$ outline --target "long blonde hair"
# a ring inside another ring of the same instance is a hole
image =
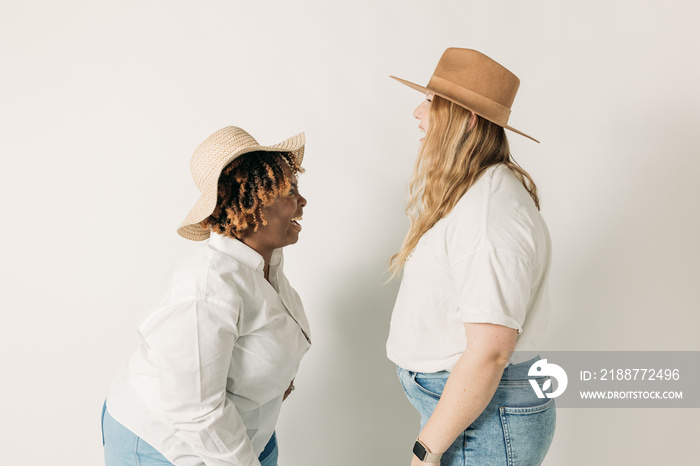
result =
[[[538,210],[539,202],[536,186],[529,174],[512,159],[504,128],[493,123],[448,100],[435,95],[430,106],[429,123],[425,138],[420,148],[409,187],[409,198],[406,209],[410,222],[410,226],[401,248],[389,261],[389,269],[393,277],[399,274],[421,237],[441,219],[448,215],[464,194],[489,167],[501,162],[509,167],[520,180],[531,196]]]

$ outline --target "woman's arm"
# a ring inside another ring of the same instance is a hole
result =
[[[196,299],[174,304],[150,319],[141,329],[144,340],[157,356],[160,371],[159,375],[160,401],[164,414],[176,436],[191,446],[204,463],[224,466],[260,466],[241,416],[234,405],[226,396],[227,378],[231,363],[233,349],[238,337],[237,321],[241,307],[239,303],[223,305],[212,300]]]
[[[465,430],[482,412],[493,397],[509,358],[509,353],[513,351],[518,335],[517,330],[500,325],[485,323],[464,323],[467,339],[467,348],[459,359],[447,381],[439,402],[434,412],[419,435],[420,440],[434,453],[442,453],[452,444],[459,434]],[[417,457],[413,456],[412,466],[430,464],[419,461]]]

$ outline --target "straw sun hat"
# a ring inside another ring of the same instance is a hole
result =
[[[457,104],[500,126],[537,142],[534,138],[512,127],[507,124],[511,111],[511,107],[520,84],[520,79],[504,67],[487,56],[475,50],[458,48],[448,48],[442,55],[428,84],[424,87],[402,79],[392,76],[392,78],[414,89],[424,93],[431,92]]]
[[[190,167],[193,179],[201,194],[198,200],[178,229],[178,234],[187,239],[198,241],[207,239],[210,235],[210,230],[201,227],[199,223],[213,213],[217,202],[218,180],[222,171],[231,161],[247,153],[257,151],[280,152],[290,152],[295,159],[297,166],[301,166],[305,145],[305,133],[300,133],[278,144],[271,146],[262,146],[250,135],[242,129],[234,126],[228,126],[215,132],[199,145],[192,156]]]

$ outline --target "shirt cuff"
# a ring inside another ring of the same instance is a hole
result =
[[[500,325],[517,330],[519,335],[522,331],[522,327],[516,320],[509,316],[504,315],[492,314],[482,312],[473,310],[460,310],[460,316],[463,323],[488,323]]]

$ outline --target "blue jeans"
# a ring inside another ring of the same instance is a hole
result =
[[[538,465],[542,463],[551,444],[554,434],[556,419],[554,399],[546,398],[542,399],[538,398],[528,380],[527,374],[531,365],[540,358],[535,358],[523,363],[507,366],[498,387],[491,401],[482,413],[466,430],[462,432],[443,455],[439,466],[489,465]],[[421,431],[436,407],[450,372],[420,373],[409,371],[399,367],[397,370],[400,381],[409,400],[421,415]],[[537,378],[539,386],[549,377]]]
[[[114,419],[107,410],[105,404],[102,411],[102,432],[106,466],[149,466],[172,465],[164,456],[153,447]],[[278,450],[275,432],[259,457],[262,466],[277,466],[278,456]]]

